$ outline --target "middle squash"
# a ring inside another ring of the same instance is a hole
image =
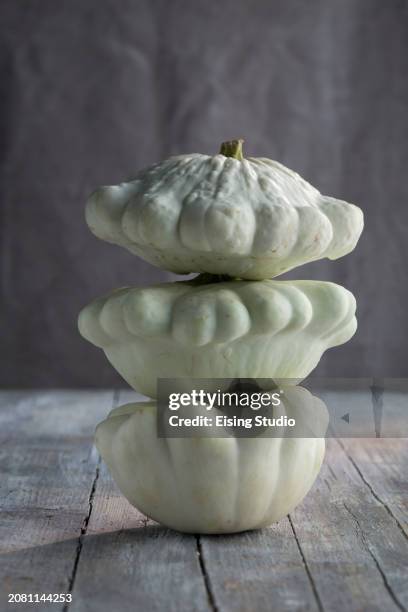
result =
[[[302,380],[315,368],[325,350],[348,341],[356,331],[355,298],[347,289],[333,283],[316,281],[234,281],[206,283],[206,278],[198,277],[190,281],[162,284],[147,288],[122,288],[96,300],[83,309],[79,317],[79,329],[84,338],[103,349],[109,361],[134,389],[150,397],[156,397],[157,378],[273,378]]]

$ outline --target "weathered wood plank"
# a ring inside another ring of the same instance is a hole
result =
[[[337,440],[331,439],[329,443],[326,461],[314,489],[291,517],[297,537],[323,609],[356,611],[363,610],[404,610],[408,604],[407,574],[408,552],[405,537],[393,518],[363,481]],[[349,440],[350,445],[357,446],[360,440]],[[381,440],[372,440],[371,443],[381,444]]]
[[[0,610],[26,609],[30,604],[7,604],[8,593],[67,593],[70,587],[82,530],[89,511],[89,497],[96,471],[98,456],[91,448],[95,422],[112,407],[113,392],[48,392],[3,392],[0,396],[0,468],[1,472],[0,513]],[[35,604],[35,610],[49,609],[50,603]],[[63,610],[63,604],[53,604],[53,610]]]
[[[7,592],[66,592],[72,582],[74,596],[69,611],[145,610],[218,610],[222,612],[249,610],[402,610],[408,607],[406,576],[408,569],[407,536],[408,440],[330,440],[327,460],[316,485],[303,503],[290,517],[269,529],[232,536],[202,537],[185,536],[165,529],[147,520],[124,500],[91,447],[94,426],[111,409],[113,393],[75,392],[4,393],[0,395],[0,538],[1,542],[0,571],[1,583],[0,610],[27,608],[13,603],[9,608],[5,604]],[[120,395],[120,403],[143,399],[132,391]],[[49,604],[35,606],[37,610],[49,609]],[[365,411],[367,398],[359,397]],[[61,610],[63,606],[54,604],[52,609]]]
[[[372,492],[373,496],[379,501],[394,518],[400,528],[408,539],[408,439],[381,438],[372,440],[360,440],[358,444],[346,439],[339,441],[362,479]]]
[[[175,612],[206,611],[211,609],[199,561],[196,538],[168,530],[146,519],[125,500],[113,482],[104,464],[102,463],[93,498],[92,510],[78,565],[73,592],[73,601],[69,608],[70,612],[104,612],[120,608],[121,612],[140,610]],[[135,394],[121,391],[119,404],[135,401]]]
[[[355,443],[346,436],[340,442],[363,480],[380,503],[382,503],[398,523],[401,529],[408,535],[408,394],[408,379],[386,379],[372,381],[367,397],[366,403],[371,402],[372,406],[373,433],[370,439],[361,438]],[[335,397],[327,400],[341,407],[339,413],[349,405],[351,417],[358,411],[363,399],[349,393],[338,393]],[[344,423],[345,435],[348,428],[354,429],[352,419],[350,425]],[[381,436],[381,443],[376,442],[375,436]]]
[[[319,610],[319,605],[314,592],[314,586],[309,577],[293,532],[292,525],[286,517],[278,524],[263,530],[225,536],[200,536],[201,552],[210,592],[219,612],[261,611],[276,612],[307,610]]]

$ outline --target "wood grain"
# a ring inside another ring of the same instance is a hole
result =
[[[65,593],[69,591],[81,536],[89,511],[89,498],[95,476],[98,457],[92,448],[92,439],[95,422],[112,407],[113,391],[96,393],[78,392],[10,392],[0,394],[0,469],[2,474],[0,500],[0,610],[28,609],[29,604],[7,604],[8,593]],[[50,609],[50,604],[36,604],[35,610]],[[63,610],[63,604],[52,604],[52,610]]]
[[[200,546],[209,587],[216,608],[221,611],[271,611],[318,610],[319,606],[314,591],[314,586],[308,574],[289,519],[285,518],[278,524],[266,529],[229,536],[200,536]]]
[[[302,551],[322,607],[326,610],[404,610],[407,606],[407,595],[406,582],[408,555],[406,538],[392,516],[372,493],[337,440],[331,438],[328,445],[326,460],[317,483],[313,490],[291,516],[296,536]],[[360,440],[349,440],[348,444],[354,448],[360,444]],[[383,445],[384,440],[370,440],[371,444]]]
[[[391,611],[408,609],[408,545],[407,541],[408,489],[408,439],[329,439],[325,464],[313,489],[300,506],[287,518],[267,529],[230,536],[187,536],[164,528],[145,518],[122,497],[92,445],[94,427],[114,405],[142,399],[133,392],[90,392],[55,392],[10,392],[0,394],[0,541],[0,610],[28,609],[28,605],[6,605],[7,592],[72,592],[73,602],[66,606],[53,604],[52,609],[67,612],[127,610],[247,612],[307,610],[314,611]],[[377,401],[368,388],[366,396],[331,397],[331,401],[344,402],[366,412],[370,401]],[[402,399],[394,391],[385,397],[388,411],[401,411]],[[34,606],[36,610],[51,609],[49,604]],[[398,407],[391,407],[392,397],[398,397]]]

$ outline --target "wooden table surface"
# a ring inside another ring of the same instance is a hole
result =
[[[0,393],[0,435],[1,489],[0,506],[1,578],[0,611],[21,609],[110,612],[123,611],[279,611],[290,610],[389,611],[408,610],[408,440],[403,438],[329,439],[325,462],[317,482],[302,504],[289,516],[268,529],[229,536],[188,536],[169,530],[150,521],[129,505],[119,492],[93,446],[93,430],[112,407],[135,398],[136,394],[119,391],[71,391],[9,391]],[[72,593],[72,603],[7,604],[8,593]],[[366,401],[373,401],[368,388]]]

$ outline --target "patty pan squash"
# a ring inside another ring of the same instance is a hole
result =
[[[149,517],[176,530],[193,533],[231,533],[263,527],[279,520],[294,509],[310,489],[320,469],[324,457],[325,442],[323,437],[298,438],[292,437],[267,437],[271,433],[266,429],[258,437],[238,438],[218,428],[214,434],[222,437],[161,438],[157,436],[156,422],[157,418],[155,401],[124,405],[112,411],[106,419],[98,425],[96,432],[96,445],[119,488],[128,501]],[[327,428],[328,416],[323,402],[301,387],[286,390],[278,413],[297,419],[305,410],[310,421],[318,423],[320,430]]]
[[[120,245],[158,267],[178,273],[201,272],[258,280],[273,277],[302,264],[322,258],[337,259],[353,250],[363,229],[363,213],[358,207],[341,200],[325,196],[294,172],[275,161],[265,158],[242,158],[241,140],[222,144],[220,154],[213,156],[198,154],[175,156],[142,171],[132,180],[116,186],[102,187],[93,193],[87,203],[86,220],[92,232],[101,239]]]
[[[156,397],[157,378],[282,378],[302,380],[315,368],[325,350],[348,341],[356,330],[355,299],[349,291],[334,283],[317,281],[231,281],[199,285],[199,278],[191,281],[162,284],[146,288],[122,288],[94,301],[83,309],[79,316],[79,330],[83,337],[102,349],[113,366],[134,389],[150,397]]]

